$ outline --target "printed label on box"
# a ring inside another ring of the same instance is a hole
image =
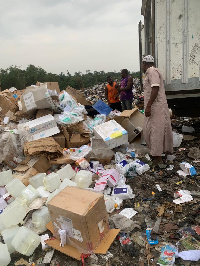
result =
[[[30,92],[24,95],[23,96],[24,102],[27,110],[29,110],[33,109],[37,107],[35,103],[34,97],[32,92]]]
[[[72,230],[73,232],[73,238],[81,242],[83,242],[83,239],[80,231],[73,228]]]
[[[100,233],[100,234],[104,232],[103,220],[101,220],[98,224],[99,229]]]
[[[73,237],[73,227],[72,220],[66,217],[60,216],[58,216],[60,217],[55,220],[59,223],[60,223],[61,228],[62,230],[66,230],[67,234],[69,237]]]

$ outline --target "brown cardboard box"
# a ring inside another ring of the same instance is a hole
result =
[[[115,121],[121,125],[128,133],[128,141],[131,142],[136,136],[142,132],[143,127],[144,115],[136,108],[135,108],[131,110],[126,110],[122,112],[120,116],[116,116],[114,117]]]
[[[60,93],[59,85],[58,82],[46,82],[43,84],[47,84],[47,88],[50,90],[54,90],[52,91],[56,90],[58,94],[59,93]],[[41,82],[37,82],[36,85],[36,86],[40,86],[41,84]]]
[[[91,103],[90,102],[86,100],[86,98],[82,92],[73,88],[69,86],[68,86],[65,91],[71,95],[76,101],[82,105],[91,105]]]
[[[14,113],[18,110],[18,108],[17,101],[13,98],[11,93],[10,92],[6,93],[2,92],[0,94],[0,117],[4,117],[7,112],[10,111]]]
[[[41,117],[44,116],[48,115],[49,114],[53,115],[53,111],[49,109],[39,109],[41,110],[37,110],[36,117],[36,119]]]
[[[89,253],[96,249],[100,242],[104,237],[109,230],[109,226],[108,219],[104,198],[102,194],[87,190],[82,189],[75,187],[66,187],[48,203],[48,207],[54,227],[54,236],[58,239],[60,239],[59,233],[59,229],[65,230],[69,240],[68,244],[76,248],[84,254]]]
[[[82,256],[83,255],[81,251],[78,250],[74,247],[67,244],[63,247],[60,246],[60,240],[55,238],[50,238],[52,239],[45,240],[46,243],[53,248],[65,254],[78,260],[81,260]],[[106,254],[112,243],[117,235],[120,231],[120,229],[110,229],[98,246],[94,251],[95,254]],[[54,234],[54,230],[52,222],[50,221],[46,226],[48,230],[50,230],[52,234]]]
[[[66,141],[65,136],[61,133],[54,135],[53,137],[55,141],[59,144],[61,148],[65,148],[66,146]]]
[[[27,87],[25,91],[22,95],[20,99],[21,103],[21,110],[25,113],[30,112],[37,109],[46,109],[44,108],[51,109],[55,109],[55,105],[49,93],[47,88],[43,87],[39,87],[29,86],[31,87]]]
[[[70,148],[76,148],[81,147],[81,146],[89,143],[90,141],[90,137],[88,136],[83,136],[79,134],[72,134],[72,136],[71,136],[69,144],[70,144]]]

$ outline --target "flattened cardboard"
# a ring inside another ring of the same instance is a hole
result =
[[[4,117],[7,112],[10,111],[13,113],[14,113],[18,110],[17,101],[13,101],[11,93],[6,93],[8,94],[1,92],[0,95],[0,117]]]
[[[89,143],[90,142],[90,138],[89,136],[87,137],[82,136],[79,134],[72,134],[72,136],[71,136],[69,144],[70,144],[70,148],[72,148],[81,147],[81,146]]]
[[[58,94],[59,93],[60,93],[59,85],[58,82],[46,82],[43,84],[47,84],[47,88],[50,90],[54,90],[52,91],[56,90]],[[38,83],[37,81],[36,86],[40,86],[44,83],[39,82]]]
[[[64,247],[60,247],[60,242],[58,239],[54,238],[54,239],[45,240],[46,243],[53,248],[65,254],[78,260],[81,260],[81,254],[76,248],[66,244]],[[120,231],[120,229],[110,229],[103,239],[101,241],[97,248],[94,251],[95,254],[106,254],[111,245],[116,237]],[[46,226],[48,230],[50,230],[53,235],[54,233],[54,231],[52,222],[50,221]]]
[[[62,156],[63,155],[62,150],[59,144],[51,137],[47,138],[43,138],[35,141],[28,142],[24,144],[24,153],[26,156],[30,155],[30,156],[46,154],[48,158],[57,158]]]
[[[50,212],[51,217],[54,227],[54,236],[58,239],[60,239],[59,232],[58,228],[65,228],[68,233],[69,240],[68,244],[69,244],[75,247],[79,250],[84,253],[89,253],[93,251],[99,244],[105,235],[109,230],[108,216],[106,211],[105,202],[102,194],[91,191],[86,190],[75,187],[66,187],[50,201],[47,205]]]
[[[55,141],[59,144],[61,148],[65,148],[66,146],[66,141],[65,136],[61,133],[54,135],[53,137]]]
[[[71,164],[75,162],[70,158],[70,155],[65,155],[67,156],[62,156],[58,158],[50,160],[51,165],[56,165]]]
[[[14,171],[23,172],[24,172],[31,168],[31,167],[35,169],[37,172],[42,173],[46,173],[46,172],[51,166],[50,162],[49,161],[45,156],[38,157],[34,158],[29,156],[15,168]]]
[[[36,117],[36,119],[41,117],[44,116],[49,115],[47,114],[53,115],[53,111],[49,109],[39,109],[41,110],[37,110]]]
[[[82,92],[73,88],[69,86],[68,86],[65,91],[71,95],[76,101],[82,105],[91,105],[89,101],[86,100],[86,98]]]
[[[143,127],[144,115],[137,109],[139,108],[135,108],[131,110],[126,110],[121,113],[120,116],[115,116],[114,119],[116,121],[128,132],[128,141],[131,142],[136,136],[142,132]]]
[[[15,172],[13,175],[14,178],[18,178],[25,186],[28,186],[29,184],[29,179],[33,176],[39,173],[38,172],[36,169],[32,168],[31,168],[29,169],[27,170],[29,171],[21,172]]]

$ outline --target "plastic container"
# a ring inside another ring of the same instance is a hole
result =
[[[11,254],[15,252],[16,251],[14,247],[13,247],[11,243],[13,239],[17,233],[19,229],[19,226],[17,225],[12,227],[11,227],[4,230],[2,232],[3,239],[8,248],[9,253]]]
[[[2,198],[4,197],[0,197],[0,210],[2,210],[6,208],[7,206],[7,202]]]
[[[32,185],[28,185],[21,193],[20,197],[24,200],[26,201],[27,206],[29,206],[35,199],[39,197],[39,193],[38,192]]]
[[[29,179],[29,184],[30,184],[36,189],[41,186],[43,186],[43,180],[45,176],[46,178],[46,174],[44,173],[40,173],[36,175]]]
[[[62,181],[67,178],[67,179],[71,179],[75,177],[76,173],[72,168],[70,164],[67,164],[66,166],[61,169],[57,171],[57,175],[58,174],[61,181]]]
[[[0,213],[0,234],[3,230],[7,229],[6,228],[2,221],[2,217]]]
[[[5,244],[0,243],[0,264],[1,266],[5,266],[9,265],[9,264],[11,261],[10,253],[8,251],[7,245]]]
[[[39,195],[41,198],[45,197],[49,197],[50,193],[49,190],[48,192],[44,186],[41,186],[36,189],[38,191]]]
[[[56,189],[55,191],[50,194],[46,202],[46,204],[57,195],[60,191],[60,189]]]
[[[35,249],[39,246],[40,242],[40,236],[39,236],[31,230],[23,226],[21,226],[11,243],[12,245],[16,250],[18,252],[24,255],[28,256],[32,255]]]
[[[50,213],[47,207],[45,206],[42,207],[42,208],[36,211],[32,214],[32,222],[34,226],[39,232],[40,233],[41,233],[47,230],[46,225],[49,221],[50,223],[51,218],[50,217]]]
[[[18,198],[16,198],[13,202],[8,205],[4,210],[2,214],[0,214],[0,219],[3,224],[6,228],[16,225],[23,222],[23,220],[25,217],[27,213],[28,208],[26,204],[22,199]]]
[[[180,146],[183,139],[183,135],[175,132],[173,130],[172,134],[173,132],[173,147],[179,147]]]
[[[4,186],[8,184],[13,178],[12,172],[11,170],[7,170],[7,171],[0,172],[0,186]]]
[[[77,182],[77,187],[82,188],[87,188],[91,185],[92,181],[92,175],[93,175],[90,171],[82,170],[81,170],[76,174],[75,179],[76,184]]]
[[[113,198],[108,196],[104,196],[105,203],[107,212],[110,213],[112,213],[114,211],[117,206],[117,205]]]
[[[19,179],[15,178],[13,180],[12,178],[12,182],[11,180],[6,186],[6,189],[10,195],[16,198],[17,197],[21,194],[22,190],[26,188],[26,187]]]
[[[50,192],[52,192],[58,188],[59,188],[59,187],[61,184],[61,182],[58,174],[56,173],[52,173],[50,174],[45,177],[44,178],[43,182],[46,189],[47,190]]]
[[[64,189],[65,187],[70,186],[76,186],[78,185],[74,182],[66,178],[65,180],[64,178],[64,180],[61,184],[59,188],[60,191]]]

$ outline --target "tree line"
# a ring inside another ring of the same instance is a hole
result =
[[[43,68],[34,66],[30,64],[24,71],[19,67],[15,66],[11,66],[6,69],[0,69],[0,84],[1,90],[10,89],[8,88],[14,87],[18,89],[24,89],[28,86],[37,84],[37,81],[44,83],[45,82],[58,82],[59,84],[60,90],[66,89],[67,86],[70,86],[76,89],[86,88],[91,87],[97,84],[105,83],[107,76],[112,76],[114,80],[120,80],[121,78],[120,72],[112,71],[114,72],[97,71],[91,72],[90,70],[86,70],[86,73],[84,74],[80,72],[76,72],[72,76],[67,69],[66,75],[62,72],[59,74],[55,74],[46,72]],[[139,78],[139,72],[130,73],[134,78]]]

